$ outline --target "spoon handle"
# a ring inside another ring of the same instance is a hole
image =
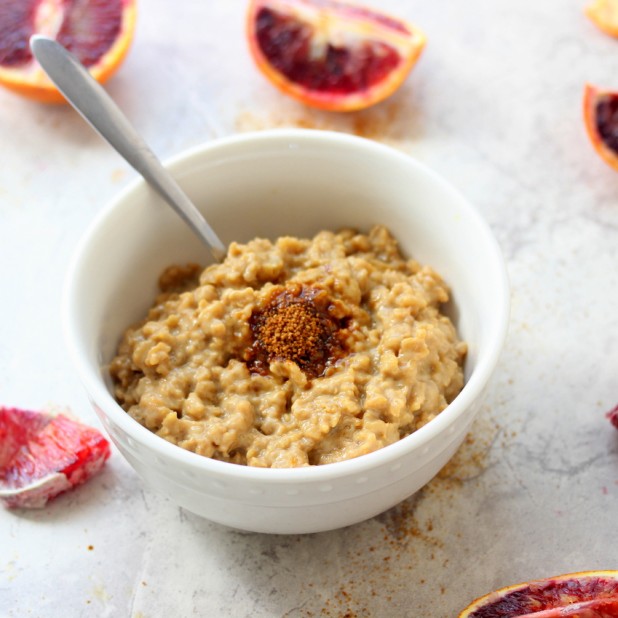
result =
[[[100,84],[94,80],[84,66],[69,52],[61,45],[54,40],[40,35],[33,35],[29,41],[33,54],[46,73],[70,103],[95,130],[133,167],[206,243],[215,261],[220,261],[227,255],[225,246],[208,223],[140,136]]]

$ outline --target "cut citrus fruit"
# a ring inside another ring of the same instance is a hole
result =
[[[586,6],[584,10],[589,19],[602,31],[614,37],[618,37],[618,0],[594,0]]]
[[[135,21],[135,0],[0,0],[0,84],[27,97],[43,102],[56,103],[63,102],[64,98],[45,74],[31,54],[29,46],[30,35],[41,34],[54,38],[75,55],[89,70],[95,79],[103,83],[117,70],[126,54],[133,36]]]
[[[618,405],[617,405],[605,415],[607,416],[607,417],[613,426],[617,429],[618,429]]]
[[[618,171],[618,92],[602,91],[590,85],[586,85],[585,89],[583,109],[586,128],[591,141],[596,151],[610,166]]]
[[[562,575],[503,588],[479,598],[459,614],[460,618],[618,618],[618,571],[591,571]]]
[[[248,37],[251,54],[258,67],[271,82],[283,92],[310,106],[333,111],[351,111],[365,108],[385,99],[398,89],[416,62],[425,44],[425,37],[417,28],[399,19],[362,7],[335,0],[250,0],[248,15]]]
[[[63,415],[54,416],[37,412],[0,407],[0,501],[10,508],[40,508],[57,495],[85,482],[100,470],[110,454],[110,445],[97,430],[72,420]]]

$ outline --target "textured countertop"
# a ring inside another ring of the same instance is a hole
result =
[[[344,530],[305,536],[268,536],[232,531],[196,517],[146,488],[116,450],[101,475],[37,512],[0,512],[0,617],[117,617],[199,616],[226,617],[393,616],[451,618],[475,597],[502,585],[571,571],[618,567],[618,433],[604,416],[618,401],[618,176],[595,155],[584,132],[580,103],[585,82],[618,90],[618,42],[598,32],[581,13],[585,0],[482,0],[430,2],[387,0],[375,4],[418,24],[428,36],[428,47],[404,87],[393,98],[369,111],[345,116],[316,112],[281,97],[252,66],[244,39],[244,3],[239,0],[185,0],[177,12],[165,0],[141,0],[136,37],[126,62],[107,88],[162,159],[215,137],[276,126],[302,126],[351,132],[388,143],[418,158],[449,180],[478,208],[497,236],[505,254],[512,285],[511,330],[474,431],[450,465],[422,491],[384,515]],[[100,426],[70,365],[60,327],[60,296],[67,265],[78,240],[97,212],[136,174],[68,107],[43,107],[0,90],[0,288],[1,292],[0,403],[34,409],[68,407],[85,422]]]

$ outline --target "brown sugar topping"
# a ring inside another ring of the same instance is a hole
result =
[[[295,284],[284,288],[277,288],[262,308],[254,310],[250,319],[253,342],[245,359],[252,371],[264,374],[268,372],[270,362],[277,360],[289,360],[295,362],[309,377],[316,377],[322,374],[328,365],[345,355],[344,340],[348,319],[336,317],[337,309],[323,289]]]

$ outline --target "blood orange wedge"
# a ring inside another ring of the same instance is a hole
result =
[[[584,12],[599,29],[612,36],[618,37],[618,0],[594,0],[584,8]]]
[[[618,429],[618,403],[615,407],[606,414],[607,417],[613,426],[617,429]]]
[[[90,71],[94,78],[103,83],[116,71],[126,54],[133,36],[135,21],[135,0],[0,0],[0,84],[27,97],[43,102],[54,103],[64,102],[64,98],[55,87],[33,58],[29,46],[29,37],[34,34],[43,34],[56,39],[79,59]]]
[[[310,106],[333,111],[351,111],[365,108],[385,99],[398,89],[416,62],[425,44],[425,37],[417,28],[401,20],[370,9],[334,0],[250,0],[248,15],[248,37],[251,54],[259,68],[270,81],[283,92]]]
[[[0,499],[9,507],[40,508],[57,495],[85,482],[100,470],[110,454],[109,444],[98,431],[61,415],[56,416],[11,408],[0,408]]]
[[[618,571],[591,571],[563,575],[503,588],[480,598],[459,614],[460,618],[618,618]]]
[[[591,85],[586,85],[584,95],[583,112],[587,132],[595,150],[611,166],[618,171],[618,92],[602,91]]]

